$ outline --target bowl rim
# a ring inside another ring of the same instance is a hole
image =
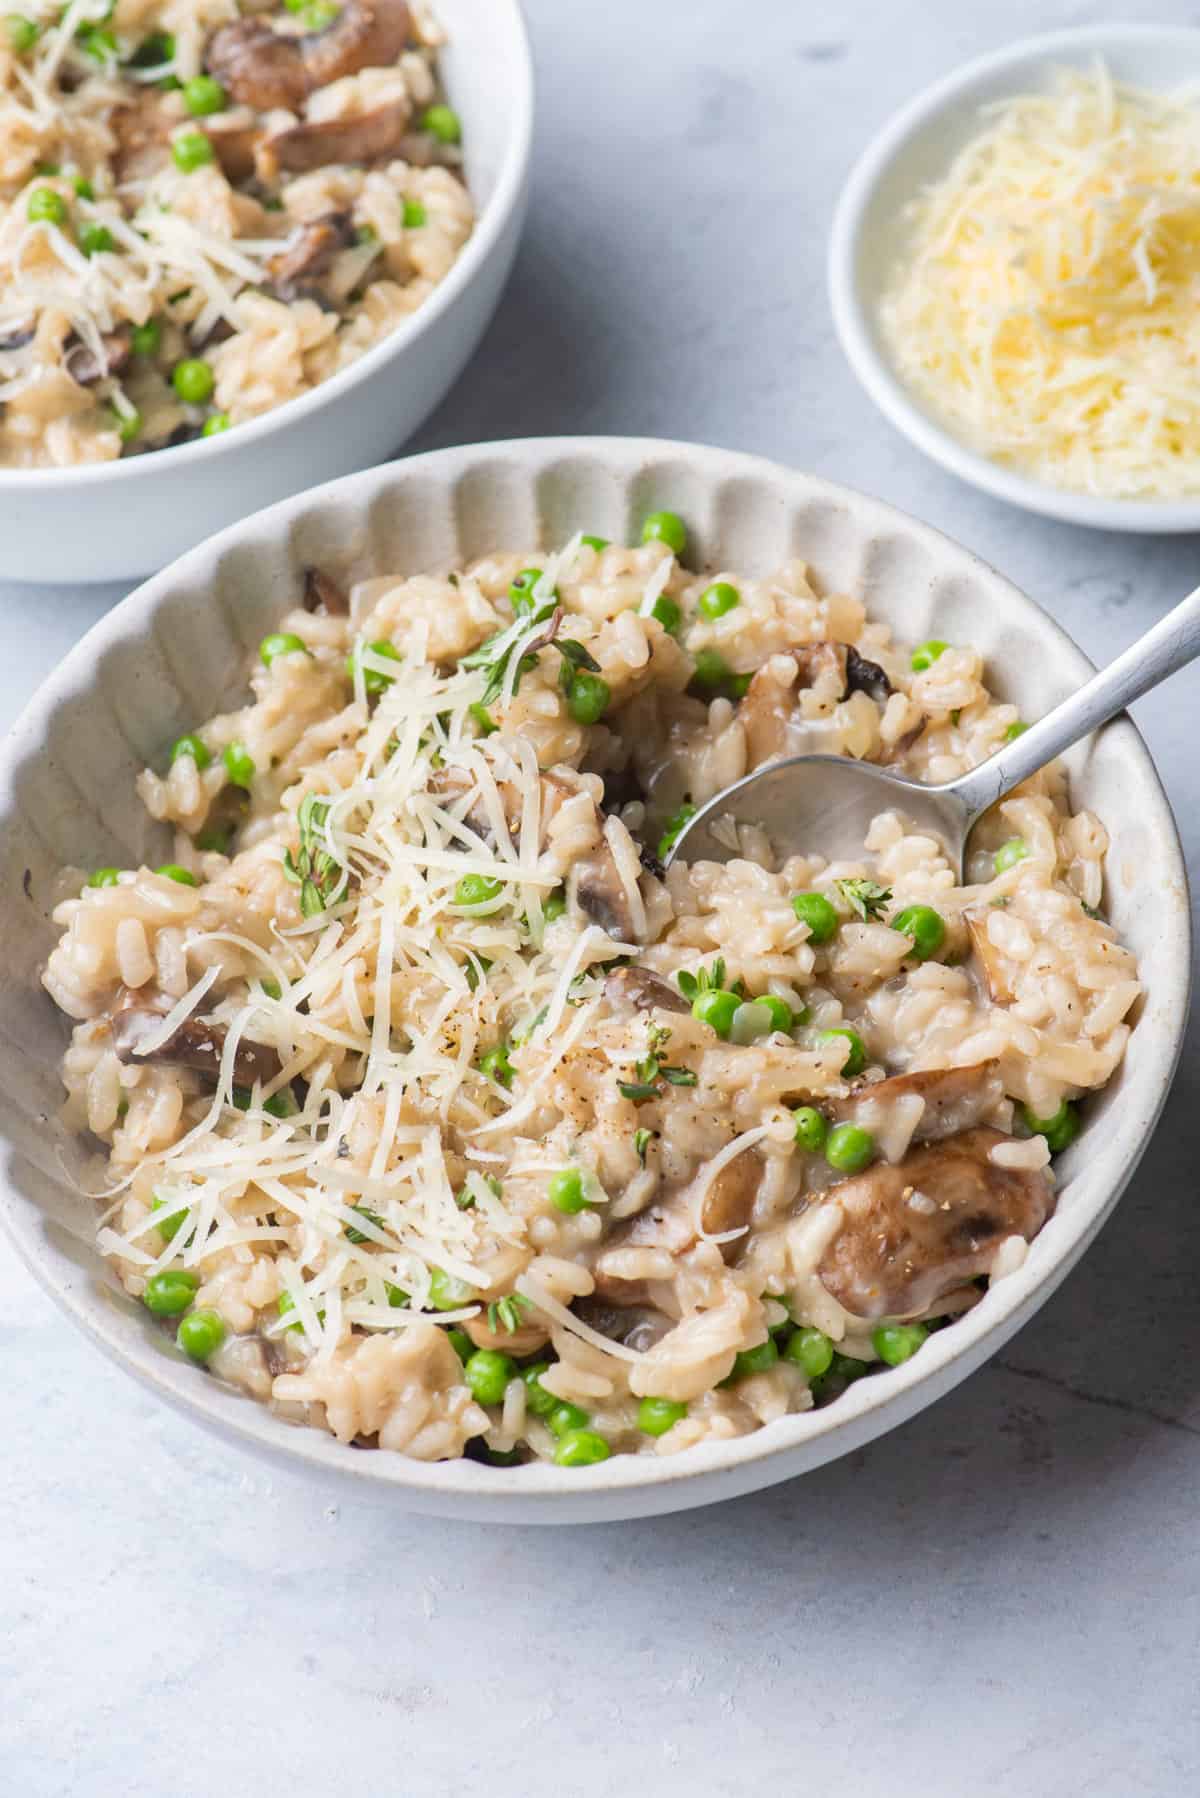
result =
[[[844,184],[835,208],[827,256],[827,288],[835,330],[847,361],[862,387],[891,424],[935,463],[984,492],[1027,511],[1077,525],[1132,534],[1174,534],[1200,530],[1200,498],[1180,500],[1107,499],[1054,486],[1010,470],[963,442],[912,394],[877,339],[875,305],[863,293],[857,265],[867,214],[880,181],[909,142],[940,114],[956,109],[972,86],[1021,65],[1137,45],[1179,46],[1200,70],[1200,27],[1119,22],[1080,26],[1026,37],[965,62],[920,91],[887,119],[860,154]]]
[[[512,86],[506,90],[507,135],[494,189],[475,220],[472,232],[446,276],[418,307],[354,362],[302,393],[266,411],[230,432],[193,440],[126,459],[56,468],[0,469],[0,495],[55,489],[67,491],[109,482],[124,484],[155,471],[178,470],[202,454],[211,458],[233,454],[259,442],[275,429],[300,423],[323,404],[373,378],[383,364],[416,343],[448,311],[488,261],[515,210],[520,207],[531,162],[534,120],[534,77],[532,51],[522,0],[488,0],[489,8],[505,16],[513,51]]]
[[[617,1455],[594,1467],[567,1470],[540,1462],[506,1470],[459,1460],[425,1464],[394,1453],[360,1453],[317,1430],[288,1425],[266,1407],[196,1375],[145,1330],[129,1335],[129,1313],[118,1306],[98,1260],[84,1280],[66,1275],[42,1252],[36,1205],[15,1191],[0,1163],[0,1222],[35,1279],[100,1348],[178,1409],[242,1447],[404,1493],[412,1507],[450,1516],[506,1513],[510,1521],[566,1522],[683,1508],[784,1479],[881,1435],[964,1378],[996,1349],[1048,1298],[1105,1222],[1141,1159],[1168,1093],[1183,1042],[1191,974],[1191,924],[1186,866],[1170,807],[1149,751],[1129,718],[1109,724],[1143,786],[1139,813],[1162,848],[1163,875],[1182,895],[1168,943],[1169,983],[1139,1078],[1140,1108],[1096,1145],[1091,1161],[1075,1175],[1095,1189],[1055,1219],[1054,1251],[1043,1267],[1035,1256],[989,1291],[976,1309],[927,1341],[920,1356],[852,1386],[833,1407],[789,1415],[742,1438],[701,1444],[676,1457]],[[1005,577],[939,530],[855,489],[746,453],[658,439],[587,437],[508,440],[436,450],[347,476],[286,499],[227,528],[148,579],[94,625],[36,690],[0,750],[0,818],[10,802],[15,774],[28,755],[45,742],[59,706],[93,686],[106,649],[150,641],[157,613],[179,588],[207,583],[219,558],[238,542],[280,543],[299,517],[347,499],[362,516],[399,483],[431,473],[449,482],[481,464],[541,472],[574,461],[623,473],[688,463],[713,479],[759,483],[794,507],[816,500],[852,509],[874,531],[900,532],[934,554],[940,572],[984,579],[996,600],[1054,641],[1066,671],[1085,679],[1094,668],[1061,625]]]

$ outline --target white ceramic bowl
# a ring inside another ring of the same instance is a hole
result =
[[[932,529],[846,489],[741,454],[637,439],[532,440],[442,451],[344,479],[242,522],[143,585],[96,626],[56,670],[16,726],[0,761],[0,1130],[5,1147],[0,1215],[32,1273],[99,1346],[185,1412],[251,1448],[390,1488],[398,1505],[455,1516],[546,1522],[620,1518],[692,1506],[785,1479],[852,1449],[910,1416],[979,1365],[1048,1297],[1107,1217],[1145,1148],[1174,1070],[1187,1009],[1190,917],[1183,861],[1170,813],[1146,749],[1129,721],[1116,722],[1070,758],[1076,798],[1096,809],[1112,833],[1107,898],[1114,923],[1139,957],[1148,995],[1121,1074],[1089,1110],[1087,1129],[1063,1160],[1061,1203],[1019,1272],[997,1284],[967,1318],[933,1337],[913,1361],[856,1384],[832,1408],[787,1418],[748,1437],[666,1458],[620,1456],[592,1469],[488,1469],[464,1460],[431,1466],[342,1446],[326,1434],[291,1426],[186,1363],[105,1270],[93,1248],[93,1209],[67,1183],[79,1149],[54,1123],[66,1026],[37,983],[53,935],[44,911],[55,868],[163,859],[132,784],[139,767],[160,757],[178,730],[236,702],[254,646],[298,593],[301,568],[312,561],[349,575],[447,568],[497,546],[558,545],[578,528],[634,542],[645,512],[666,505],[687,518],[698,563],[766,572],[787,556],[804,555],[822,584],[860,593],[874,612],[910,641],[935,634],[980,645],[995,689],[1033,718],[1086,678],[1090,665],[1055,623],[1001,577]]]
[[[1048,87],[1054,70],[1102,57],[1118,80],[1165,91],[1200,76],[1200,30],[1145,25],[1097,24],[1028,39],[971,62],[918,95],[883,127],[854,166],[836,208],[829,253],[829,291],[835,326],[845,354],[862,385],[891,423],[931,458],[972,485],[1030,511],[1080,525],[1137,533],[1180,533],[1200,530],[1200,500],[1162,501],[1109,500],[1063,490],[1008,470],[966,446],[928,412],[893,368],[879,325],[878,304],[890,271],[906,249],[905,209],[922,187],[942,176],[959,150],[981,129],[980,108],[991,102]]]
[[[482,337],[513,263],[527,204],[533,112],[533,69],[519,0],[436,0],[436,13],[449,38],[439,58],[447,92],[463,121],[465,174],[477,210],[476,228],[450,273],[415,313],[350,367],[290,402],[228,433],[112,463],[70,469],[0,470],[0,578],[38,582],[97,581],[145,575],[248,513],[312,485],[392,456],[455,382]]]

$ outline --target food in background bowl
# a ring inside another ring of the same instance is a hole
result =
[[[0,464],[22,468],[98,463],[220,432],[278,406],[348,366],[418,308],[451,268],[473,226],[472,203],[460,175],[460,125],[437,85],[437,27],[427,9],[397,0],[310,0],[269,13],[228,0],[74,0],[64,11],[35,4],[0,21]]]
[[[63,931],[44,981],[77,1025],[64,1065],[69,1122],[107,1145],[109,1187],[99,1245],[126,1287],[177,1334],[181,1349],[290,1417],[417,1458],[550,1459],[565,1467],[734,1437],[836,1397],[855,1376],[904,1360],[1020,1261],[1055,1204],[1049,1160],[1078,1130],[1074,1099],[1104,1084],[1122,1059],[1139,985],[1132,957],[1099,915],[1106,833],[1089,812],[1071,813],[1062,769],[1046,769],[984,824],[963,888],[936,843],[882,814],[855,860],[827,865],[818,846],[777,866],[765,841],[746,838],[741,861],[662,868],[658,857],[692,807],[768,758],[809,748],[876,758],[937,781],[987,757],[1022,721],[986,692],[976,651],[934,640],[901,650],[853,597],[816,591],[799,561],[764,579],[686,571],[682,521],[656,513],[635,550],[577,537],[555,558],[493,554],[458,574],[371,578],[349,592],[313,569],[300,606],[262,643],[251,702],[185,735],[138,787],[151,815],[176,826],[175,862],[155,871],[98,870],[54,914]]]

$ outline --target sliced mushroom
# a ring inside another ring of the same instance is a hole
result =
[[[661,1250],[674,1258],[687,1252],[700,1239],[690,1187],[685,1187],[656,1202],[614,1231],[606,1241],[606,1249],[636,1248]],[[748,1151],[725,1165],[708,1186],[701,1209],[701,1227],[706,1235],[720,1235],[749,1227],[763,1171],[762,1160]],[[596,1294],[623,1305],[649,1302],[648,1282],[640,1280],[624,1280],[603,1265],[603,1257],[595,1270]],[[737,1256],[740,1238],[721,1245],[722,1254],[727,1261]]]
[[[853,645],[846,645],[845,678],[845,694],[861,691],[881,704],[891,696],[894,690],[886,673],[880,665],[861,656]]]
[[[238,185],[249,180],[256,172],[258,151],[263,141],[264,131],[258,120],[248,116],[245,109],[240,108],[204,119],[203,129],[211,144],[222,171],[231,184]]]
[[[690,1004],[672,984],[650,970],[634,966],[617,968],[607,976],[605,983],[605,996],[616,1009],[642,1011],[661,1010],[676,1013],[690,1012]]]
[[[23,326],[10,331],[8,335],[0,338],[0,353],[6,353],[15,351],[25,347],[34,339],[36,333],[34,327],[31,323],[28,327]]]
[[[224,1027],[192,1018],[183,1021],[166,1041],[145,1052],[140,1045],[163,1025],[163,1013],[151,1007],[133,1004],[119,1008],[112,1019],[113,1046],[119,1059],[126,1064],[161,1064],[187,1067],[216,1080],[227,1038]],[[233,1065],[234,1083],[250,1088],[257,1082],[267,1084],[279,1074],[282,1065],[274,1047],[241,1039]]]
[[[269,136],[262,144],[260,158],[264,173],[273,176],[277,171],[306,172],[332,164],[362,164],[397,154],[405,132],[410,114],[407,102],[400,101],[381,107],[372,112],[355,116],[300,124]]]
[[[611,936],[623,942],[634,941],[634,922],[628,893],[608,839],[602,836],[595,849],[575,863],[568,878],[568,895],[585,915]]]
[[[345,590],[330,576],[313,566],[308,566],[304,573],[304,609],[310,613],[333,617],[349,616],[349,597]]]
[[[914,1143],[937,1141],[975,1127],[989,1114],[1003,1097],[1003,1085],[998,1072],[998,1062],[993,1059],[972,1066],[912,1071],[876,1082],[857,1081],[846,1096],[827,1103],[823,1108],[833,1121],[861,1120],[866,1112],[878,1112],[899,1101],[919,1096],[924,1102],[924,1109],[910,1137]]]
[[[838,695],[841,700],[856,691],[863,691],[881,702],[894,690],[881,666],[866,659],[851,645],[835,640],[821,640],[798,646],[789,652],[796,668],[795,683],[780,682],[769,662],[755,673],[739,709],[752,765],[791,752],[798,752],[803,743],[792,740],[807,722],[798,716],[793,697],[794,691],[811,689],[822,676],[835,675],[839,684]]]
[[[913,1150],[897,1165],[881,1162],[830,1189],[820,1203],[840,1205],[844,1220],[817,1270],[828,1292],[852,1314],[867,1319],[924,1313],[943,1295],[988,1272],[1000,1243],[1014,1234],[1032,1240],[1054,1208],[1054,1190],[1044,1170],[1001,1168],[990,1159],[992,1149],[1013,1140],[995,1129],[981,1127]]]
[[[967,910],[963,914],[974,952],[981,965],[990,998],[997,1003],[1010,1003],[1015,997],[1000,950],[991,942],[987,929],[991,907],[980,910]]]
[[[98,356],[94,349],[78,338],[74,338],[68,343],[63,356],[63,367],[75,382],[82,386],[90,385],[110,374],[121,372],[128,363],[131,353],[131,339],[129,330],[123,327],[101,338],[102,355]]]
[[[644,1352],[663,1337],[673,1325],[673,1320],[656,1309],[641,1302],[626,1305],[592,1296],[574,1301],[572,1310],[582,1321],[601,1334],[640,1352]]]
[[[354,227],[351,212],[344,210],[331,212],[301,225],[283,250],[267,262],[267,275],[278,297],[293,301],[312,282],[329,268],[335,257],[354,241]]]
[[[209,70],[236,100],[263,112],[278,107],[295,111],[314,89],[368,67],[386,67],[396,62],[405,47],[412,26],[406,0],[348,0],[332,23],[322,30],[297,36],[281,36],[262,18],[242,19],[219,28],[209,44],[206,61]]]

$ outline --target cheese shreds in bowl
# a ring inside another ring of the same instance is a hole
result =
[[[1058,487],[1101,497],[1141,500],[1182,498],[1200,493],[1200,344],[1195,325],[1200,276],[1200,92],[1155,93],[1117,84],[1099,59],[1088,69],[1058,69],[1045,92],[1024,94],[982,109],[982,130],[912,206],[906,244],[884,292],[880,315],[890,357],[916,396],[965,444],[1007,467]]]
[[[1075,1101],[1106,1082],[1121,1062],[1139,989],[1136,965],[1101,916],[1104,826],[1071,808],[1062,768],[1045,769],[985,822],[963,887],[937,844],[882,813],[853,860],[827,862],[819,844],[781,864],[755,829],[729,864],[661,864],[689,811],[766,759],[816,749],[876,759],[940,781],[994,753],[1021,721],[986,691],[979,654],[966,644],[899,647],[854,597],[817,591],[799,560],[763,578],[686,570],[682,521],[660,514],[646,541],[632,549],[577,535],[555,555],[498,553],[448,575],[376,575],[349,588],[317,569],[261,650],[242,705],[187,731],[137,783],[148,812],[175,833],[170,864],[69,875],[44,984],[75,1026],[64,1064],[68,1124],[102,1144],[99,1247],[124,1286],[196,1362],[297,1422],[409,1457],[593,1464],[613,1453],[671,1454],[834,1401],[855,1377],[907,1359],[1019,1262],[1055,1204],[1050,1162],[1081,1127]]]
[[[472,229],[473,209],[461,175],[460,124],[438,86],[438,28],[426,7],[394,0],[286,0],[273,10],[222,0],[33,0],[0,19],[0,468],[63,467],[114,460],[234,428],[315,386],[357,359],[421,306],[454,264]]]

